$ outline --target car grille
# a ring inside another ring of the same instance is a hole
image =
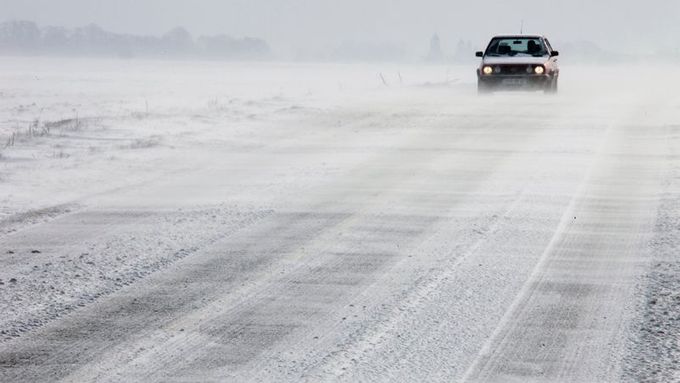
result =
[[[527,68],[530,66],[525,64],[521,64],[519,65],[499,65],[500,69],[501,69],[500,74],[509,75],[528,75]],[[531,73],[533,72],[528,72]]]

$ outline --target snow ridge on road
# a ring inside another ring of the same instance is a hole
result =
[[[79,205],[71,203],[73,204],[66,204],[28,211],[16,214],[11,214],[0,221],[0,236],[11,234],[31,226],[48,222],[66,214],[79,210]]]
[[[638,382],[669,382],[680,381],[680,342],[680,282],[680,264],[677,239],[680,238],[680,200],[678,196],[680,189],[680,169],[677,165],[680,152],[680,144],[677,134],[678,126],[670,125],[664,128],[668,150],[667,161],[675,165],[668,170],[662,189],[661,201],[658,210],[658,217],[654,229],[654,235],[649,244],[651,251],[647,273],[640,278],[638,286],[638,316],[631,326],[630,342],[623,373],[624,380]]]
[[[0,248],[7,249],[2,261],[3,267],[0,271],[0,309],[3,313],[0,323],[0,342],[9,340],[89,304],[159,270],[269,215],[267,211],[241,211],[233,207],[220,206],[210,208],[176,211],[91,211],[77,213],[0,239]],[[203,229],[199,232],[189,230],[197,225]],[[19,303],[30,302],[30,307]]]

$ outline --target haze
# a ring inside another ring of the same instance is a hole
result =
[[[345,42],[390,43],[414,53],[422,53],[426,48],[429,37],[436,32],[442,36],[444,48],[453,47],[461,39],[481,46],[490,35],[495,33],[518,32],[523,19],[526,32],[547,34],[555,41],[592,41],[612,51],[650,53],[677,48],[680,43],[680,25],[676,22],[680,11],[680,3],[666,0],[635,1],[603,0],[595,2],[583,0],[566,1],[490,0],[482,2],[434,0],[415,1],[399,0],[283,0],[207,0],[185,1],[149,0],[0,0],[0,21],[15,19],[31,20],[39,24],[72,27],[93,23],[115,32],[159,35],[176,26],[184,26],[195,35],[224,33],[236,36],[251,36],[266,39],[276,52],[308,52],[332,47]]]
[[[0,0],[0,383],[51,382],[101,383],[248,382],[462,382],[604,383],[680,381],[680,93],[680,0]],[[475,54],[494,34],[519,33],[523,21],[525,34],[546,34],[551,44],[541,39],[504,39],[480,58]]]

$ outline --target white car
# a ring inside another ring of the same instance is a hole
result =
[[[478,79],[478,93],[489,93],[495,90],[542,90],[547,93],[557,93],[560,69],[558,63],[559,52],[554,50],[545,36],[507,35],[509,36],[497,36],[493,38],[484,52],[477,52],[475,56],[483,58],[477,71]]]

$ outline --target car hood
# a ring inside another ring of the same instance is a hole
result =
[[[483,60],[483,64],[488,65],[511,64],[529,64],[533,65],[544,64],[550,59],[547,57],[542,57],[520,56],[516,56],[514,57],[485,57]]]

